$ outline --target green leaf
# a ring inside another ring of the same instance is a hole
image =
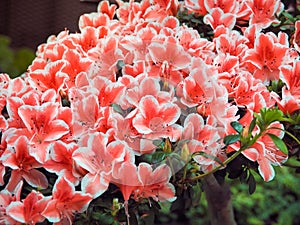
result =
[[[199,182],[198,182],[194,185],[193,185],[191,189],[192,189],[192,192],[190,194],[192,198],[192,206],[195,207],[199,205],[200,203],[202,192],[201,186]]]
[[[103,213],[99,212],[95,211],[97,212],[93,212],[92,217],[93,219],[101,221],[101,224],[105,225],[109,225],[113,223],[114,219],[111,215],[107,213]]]
[[[70,107],[71,105],[70,101],[68,99],[64,98],[62,98],[61,101],[62,106],[65,107]]]
[[[295,125],[294,128],[296,130],[300,130],[300,125]]]
[[[247,183],[247,182],[248,178],[247,180],[248,176],[248,170],[244,170],[240,175],[239,179],[241,183]]]
[[[156,140],[153,140],[152,144],[153,142],[153,146],[154,145],[157,147],[163,148],[164,146],[164,141],[160,139]]]
[[[276,121],[282,121],[283,119],[284,114],[283,113],[281,110],[275,108],[271,109],[264,108],[260,110],[260,114],[256,114],[256,112],[254,115],[257,120],[257,124],[263,132],[271,123],[272,123]]]
[[[236,142],[240,140],[240,135],[229,135],[225,137],[223,142],[224,142],[225,145],[229,145]]]
[[[248,133],[252,133],[253,130],[256,124],[256,118],[254,118],[251,122],[249,126],[249,128]]]
[[[111,106],[114,110],[115,111],[122,115],[124,114],[124,110],[122,109],[120,105],[113,103],[112,102]]]
[[[248,190],[250,195],[254,193],[256,189],[256,182],[254,176],[253,177],[252,173],[249,173],[248,183],[249,187],[249,188]]]
[[[152,159],[152,163],[157,163],[161,162],[165,159],[168,154],[168,153],[158,151],[154,153],[153,152]]]
[[[129,221],[130,225],[138,225],[138,221],[137,216],[134,212],[130,211],[129,212]]]
[[[243,125],[236,121],[231,122],[230,125],[234,128],[235,132],[236,130],[239,134],[242,133],[243,129]]]
[[[292,15],[289,13],[285,11],[282,11],[282,13],[288,20],[293,21],[294,21],[294,19],[293,15]]]
[[[116,66],[118,71],[122,70],[122,69],[125,65],[124,61],[122,60],[118,60]]]
[[[200,24],[202,23],[202,20],[197,18],[191,18],[191,21],[195,23]]]
[[[35,58],[35,54],[34,53],[31,49],[26,48],[22,48],[15,52],[14,61],[15,62],[13,62],[15,66],[18,70],[19,74],[14,74],[14,78],[22,73],[26,72],[28,65],[30,65],[34,59]]]
[[[288,150],[286,145],[283,140],[276,136],[276,135],[269,133],[267,133],[268,135],[272,140],[278,149],[284,153],[284,154],[288,154]]]

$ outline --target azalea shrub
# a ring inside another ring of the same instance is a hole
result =
[[[80,33],[70,33],[66,30],[49,37],[47,42],[38,47],[35,58],[25,74],[12,80],[7,74],[0,74],[0,128],[1,132],[0,159],[0,224],[34,224],[38,223],[71,224],[110,224],[131,223],[152,224],[164,201],[173,202],[173,209],[178,208],[186,200],[199,200],[202,178],[214,174],[221,183],[225,176],[233,179],[238,178],[249,185],[249,193],[255,192],[255,181],[253,173],[258,173],[264,181],[270,181],[275,177],[274,166],[281,166],[291,158],[299,158],[300,116],[300,18],[292,16],[284,10],[284,5],[278,0],[221,1],[185,0],[126,2],[119,0],[117,5],[104,1],[100,2],[96,12],[84,14],[79,19]]]

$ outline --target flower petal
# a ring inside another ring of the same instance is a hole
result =
[[[89,173],[85,175],[81,182],[81,187],[83,192],[91,195],[94,199],[98,197],[104,193],[107,189],[109,185],[109,181],[106,177],[105,175],[101,175],[100,173],[95,174],[91,174]]]
[[[25,221],[25,217],[24,210],[25,212],[24,206],[25,205],[18,201],[14,202],[12,202],[7,206],[6,210],[7,214],[13,218],[15,220],[19,222],[23,223],[27,222]]]
[[[46,176],[41,172],[35,169],[31,169],[29,172],[25,173],[23,173],[23,177],[26,181],[29,184],[34,187],[37,187],[42,189],[46,189],[48,186],[48,181]]]
[[[42,213],[43,216],[47,218],[48,221],[49,219],[49,222],[56,223],[54,222],[59,222],[60,220],[60,213],[57,208],[57,200],[53,200],[51,201],[47,204],[47,205],[45,209]]]

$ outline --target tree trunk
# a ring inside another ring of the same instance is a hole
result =
[[[225,181],[221,186],[216,179],[213,174],[211,174],[209,175],[203,179],[203,186],[206,197],[208,204],[208,208],[210,217],[211,225],[236,225],[236,223],[234,217],[233,209],[231,201],[231,196],[230,187]]]

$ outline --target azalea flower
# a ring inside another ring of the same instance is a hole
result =
[[[134,127],[138,132],[142,134],[146,134],[147,136],[153,140],[156,138],[169,137],[168,133],[171,131],[167,130],[174,125],[179,118],[180,114],[180,109],[176,104],[170,103],[159,103],[153,96],[147,95],[142,98],[139,104],[139,111],[133,119],[132,123]],[[174,137],[171,138],[174,139]]]
[[[250,41],[242,35],[236,31],[232,30],[226,30],[226,33],[222,33],[217,36],[214,40],[216,47],[217,54],[222,56],[222,53],[227,55],[228,53],[230,56],[234,56],[238,58],[240,63],[242,64],[243,62],[243,57],[248,49],[247,45],[246,44]]]
[[[148,47],[151,43],[152,38],[156,36],[157,32],[154,28],[150,27],[147,27],[140,29],[135,36],[131,35],[128,35],[121,39],[121,45],[130,52],[134,55],[133,62],[135,62],[138,60],[145,60],[145,58],[148,52]]]
[[[194,59],[193,66],[191,71],[190,76],[186,77],[182,83],[182,94],[180,88],[177,93],[180,97],[182,95],[181,102],[185,105],[189,107],[200,106],[206,106],[211,102],[215,95],[215,89],[212,80],[212,71],[208,69],[208,68],[202,60],[198,59]],[[201,67],[198,65],[202,65]]]
[[[140,102],[141,98],[148,95],[153,96],[157,99],[159,103],[175,102],[175,94],[170,84],[168,92],[166,91],[162,91],[161,89],[160,80],[159,78],[149,77],[144,77],[140,82],[133,87],[126,90],[126,97],[125,97],[129,104],[130,104],[135,107],[138,107]]]
[[[79,28],[82,30],[87,27],[95,27],[93,28],[109,27],[110,20],[110,16],[104,13],[99,13],[93,12],[95,13],[90,13],[81,15],[79,19]]]
[[[260,108],[257,104],[261,105],[265,105],[265,107],[272,107],[274,104],[274,100],[270,98],[272,97],[270,93],[262,82],[262,81],[253,77],[252,74],[248,73],[244,73],[240,75],[231,80],[231,84],[233,85],[233,88],[230,94],[230,97],[234,97],[233,98],[238,107],[244,107],[250,110],[254,111],[258,113]]]
[[[89,194],[95,198],[99,197],[103,193],[107,190],[109,183],[111,179],[111,174],[114,169],[114,164],[119,163],[126,161],[133,162],[133,156],[128,150],[126,144],[120,141],[115,141],[108,144],[108,139],[104,134],[100,133],[91,134],[88,138],[87,147],[80,147],[75,151],[73,153],[72,157],[78,165],[86,170],[87,174],[83,178],[81,182],[81,187],[84,192]]]
[[[138,174],[142,185],[137,188],[134,192],[134,199],[145,198],[151,198],[156,201],[168,201],[172,202],[176,199],[174,186],[169,182],[170,178],[172,175],[170,167],[166,165],[161,165],[154,169],[150,165],[146,163],[140,163],[137,168]]]
[[[6,210],[8,215],[11,217],[15,220],[23,224],[28,224],[33,225],[40,222],[42,222],[46,219],[41,214],[45,208],[48,201],[41,193],[33,190],[31,193],[26,196],[26,198],[21,201],[14,201],[9,204]]]
[[[295,30],[294,37],[293,41],[294,47],[299,53],[300,51],[300,40],[299,42],[300,38],[300,21],[296,21],[295,26]]]
[[[206,15],[208,13],[207,8],[206,10],[204,3],[205,5],[204,0],[185,0],[184,3],[185,7],[189,10],[193,12],[197,13],[201,15]]]
[[[121,166],[115,169],[113,173],[113,178],[112,182],[117,185],[120,189],[123,195],[125,202],[125,211],[128,217],[128,201],[132,194],[136,200],[143,198],[152,198],[156,201],[172,201],[176,200],[174,186],[168,182],[171,176],[171,172],[170,168],[166,165],[162,165],[153,170],[149,164],[145,163],[140,163],[138,167],[134,164],[130,162],[126,162],[121,164]],[[127,174],[131,174],[131,176],[127,176]]]
[[[212,29],[216,29],[219,25],[222,25],[232,30],[236,22],[236,18],[234,14],[230,13],[223,13],[225,12],[221,10],[223,9],[218,8],[214,8],[210,13],[205,16],[203,20],[206,24],[210,25]]]
[[[183,47],[181,46],[175,38],[170,36],[163,39],[159,42],[154,40],[148,47],[149,51],[150,60],[154,62],[158,68],[158,75],[165,81],[177,84],[182,80],[182,75],[179,70],[187,69],[191,61],[190,55],[184,51]],[[152,71],[153,76],[158,76],[153,74]],[[155,67],[150,67],[153,69]],[[151,70],[149,73],[151,74]]]
[[[134,118],[128,117],[124,117],[118,113],[112,113],[109,119],[109,123],[111,123],[113,135],[116,140],[118,140],[125,141],[129,147],[133,150],[136,155],[147,154],[151,153],[155,151],[156,147],[153,143],[153,140],[149,139],[145,137],[141,134],[133,127],[132,120]]]
[[[276,14],[280,14],[284,7],[283,3],[278,0],[251,0],[253,1],[248,1],[246,2],[247,6],[251,9],[250,22],[249,20],[250,25],[255,24],[256,24],[262,28],[266,28],[270,26],[273,23],[279,23],[275,16]]]
[[[114,4],[110,5],[109,1],[105,0],[103,1],[101,1],[98,6],[97,9],[98,12],[104,13],[108,15],[110,19],[113,19],[115,12],[116,7],[117,9],[117,5]]]
[[[7,191],[13,191],[21,180],[25,179],[27,183],[34,187],[45,189],[48,185],[48,181],[46,177],[43,173],[36,169],[42,167],[42,164],[37,161],[34,157],[30,155],[29,148],[29,141],[25,136],[21,136],[15,141],[13,146],[8,145],[7,150],[2,154],[1,159],[3,165],[12,169],[10,179],[6,187]]]
[[[12,217],[8,214],[7,209],[8,206],[12,203],[20,200],[21,190],[23,185],[23,181],[19,182],[15,189],[11,192],[6,189],[0,191],[0,224],[15,225],[21,225],[21,223],[17,221]]]
[[[65,66],[62,68],[62,72],[68,75],[68,79],[66,80],[66,84],[68,88],[69,88],[73,87],[75,83],[75,79],[78,74],[82,73],[86,73],[89,69],[92,63],[92,61],[87,58],[81,57],[81,56],[77,51],[68,49],[64,54],[63,57],[67,62]]]
[[[288,156],[278,149],[275,145],[271,138],[266,134],[265,134],[254,144],[248,149],[247,149],[241,153],[246,156],[249,160],[255,161],[259,164],[258,169],[260,174],[265,181],[269,181],[273,179],[275,175],[274,169],[271,165],[278,166],[283,163],[287,160]],[[278,130],[271,129],[267,132],[274,135],[280,138],[283,138],[285,132]],[[270,124],[270,127],[281,128],[282,130],[283,125],[277,122]]]
[[[119,47],[119,42],[117,38],[113,37],[107,37],[105,38],[100,40],[97,46],[91,50],[89,52],[89,59],[93,61],[94,65],[93,64],[94,69],[91,72],[91,76],[92,78],[96,76],[97,74],[101,74],[101,76],[103,76],[112,81],[116,81],[117,64],[119,60],[123,60],[124,57],[122,52],[120,48]]]
[[[300,94],[300,79],[299,81],[300,73],[300,62],[299,60],[294,62],[292,66],[290,65],[286,65],[281,67],[280,70],[280,77],[285,84],[286,84],[282,89],[282,96],[281,100],[280,97],[276,95],[277,96],[274,95],[277,102],[279,108],[285,113],[289,113],[291,114],[297,110],[300,109],[300,100],[299,102]]]
[[[60,60],[62,61],[55,61],[57,62],[47,64],[45,67],[40,70],[36,70],[33,72],[29,73],[29,77],[31,78],[29,81],[34,87],[41,91],[45,91],[52,88],[53,89],[58,93],[64,86],[65,82],[68,77],[68,75],[67,74],[62,72],[62,68],[66,65],[66,61]]]
[[[221,167],[231,153],[240,150],[240,141],[225,147],[223,141],[226,135],[237,134],[231,122],[238,121],[243,127],[242,135],[246,133],[255,114],[263,108],[272,108],[276,106],[284,113],[292,114],[300,109],[298,40],[300,22],[295,23],[296,30],[292,40],[284,33],[263,32],[273,23],[278,23],[277,17],[284,7],[280,0],[232,0],[186,0],[180,3],[176,0],[145,0],[138,2],[117,0],[118,7],[105,0],[98,3],[97,12],[83,14],[79,19],[79,32],[74,34],[66,30],[51,36],[37,48],[37,56],[26,73],[15,79],[10,79],[7,74],[0,74],[0,183],[5,189],[0,192],[0,224],[33,224],[45,221],[56,224],[72,224],[75,214],[85,212],[93,199],[101,199],[110,186],[118,188],[123,196],[125,213],[129,221],[129,202],[135,200],[138,204],[146,199],[157,201],[174,201],[176,197],[175,188],[177,178],[174,174],[174,185],[170,183],[171,174],[181,169],[182,163],[173,166],[152,164],[143,161],[149,156],[155,158],[155,153],[165,154],[168,160],[174,155],[182,157],[180,162],[193,164],[199,173],[210,173],[215,169]],[[264,181],[271,181],[275,175],[273,166],[279,166],[287,160],[288,156],[279,150],[267,133],[283,139],[282,124],[275,122],[258,139],[253,145],[240,153],[255,164]],[[200,14],[203,21],[213,29],[214,37],[204,38],[198,28],[187,26],[199,22],[193,19],[182,24],[193,13]],[[281,80],[284,84],[281,95],[269,91],[266,85]],[[26,195],[27,188],[50,188],[55,183],[51,195],[45,196],[35,190]],[[191,167],[187,166],[181,181],[185,188]],[[252,132],[253,136],[261,131],[256,125]],[[26,186],[20,199],[24,179]],[[50,174],[49,187],[45,173]],[[5,171],[10,179],[6,182]],[[290,47],[290,41],[295,49]]]
[[[74,213],[82,212],[86,210],[88,206],[92,199],[92,197],[79,191],[75,191],[74,185],[69,181],[64,178],[65,177],[60,176],[57,180],[53,188],[52,197],[47,199],[47,204],[41,215],[48,219],[51,222],[57,224],[72,224]]]
[[[46,160],[48,156],[47,149],[51,142],[57,140],[69,132],[69,126],[62,120],[56,118],[58,114],[59,108],[57,103],[46,102],[40,106],[35,106],[23,105],[19,107],[18,112],[26,127],[30,145],[29,151],[32,156],[38,161],[42,163]]]
[[[206,172],[212,170],[214,167],[219,165],[218,161],[213,157],[215,157],[219,160],[223,161],[225,157],[221,150],[223,146],[220,141],[221,137],[217,127],[210,124],[205,124],[203,117],[198,114],[193,113],[188,115],[184,121],[184,125],[182,135],[182,140],[187,140],[186,147],[190,156],[194,154],[193,158],[200,166],[200,171]]]
[[[72,157],[74,151],[78,149],[78,145],[73,142],[67,144],[62,141],[57,141],[53,143],[52,142],[50,149],[49,158],[43,165],[45,169],[51,172],[53,172],[64,177],[75,185],[78,185],[81,174],[78,174],[74,167],[74,161]]]
[[[121,164],[113,170],[112,177],[112,182],[117,185],[122,193],[124,200],[124,205],[125,213],[127,217],[127,221],[129,222],[129,220],[128,201],[133,192],[137,187],[141,185],[141,181],[139,180],[137,172],[136,165],[132,162],[127,161]],[[130,176],[127,175],[130,174]]]
[[[98,98],[99,104],[101,106],[112,106],[110,105],[116,102],[119,102],[119,100],[124,93],[125,89],[125,87],[122,83],[118,82],[113,82],[108,79],[104,77],[96,77],[92,80],[91,85],[94,89],[95,87],[95,93]]]
[[[267,85],[271,80],[279,80],[279,68],[283,62],[288,48],[278,43],[274,43],[274,40],[269,35],[261,33],[258,36],[256,40],[254,49],[248,50],[245,56],[245,60],[254,66],[253,71],[255,77],[261,80]]]

